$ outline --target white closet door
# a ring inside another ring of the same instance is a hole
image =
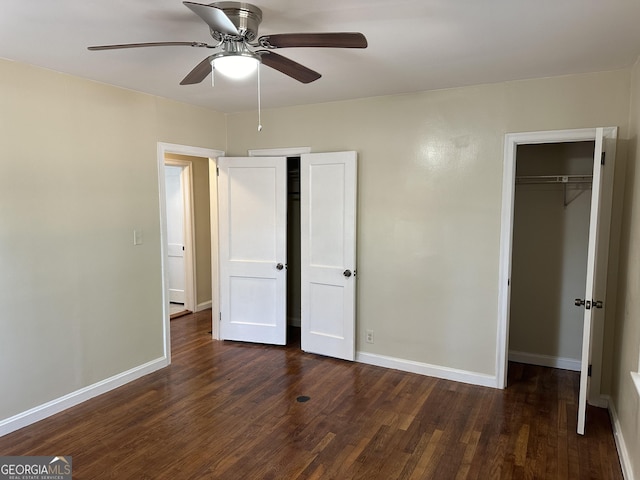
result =
[[[329,153],[305,154],[301,156],[300,186],[301,196],[301,340],[304,351],[350,360],[355,359],[355,301],[356,279],[356,204],[357,152],[335,152]]]
[[[219,158],[218,166],[220,281],[220,339],[282,345],[286,344],[286,217],[287,169],[285,157],[269,157],[229,158]]]
[[[602,323],[604,316],[604,308],[607,272],[608,239],[610,216],[610,188],[602,189],[606,178],[612,179],[613,171],[613,157],[615,153],[615,141],[618,129],[612,128],[608,129],[598,128],[596,132],[594,155],[593,177],[590,218],[585,296],[582,300],[585,309],[584,314],[580,385],[577,432],[584,435],[585,427],[587,397],[589,389],[589,367],[591,363],[593,329],[596,318]],[[601,164],[604,158],[605,164]]]
[[[167,254],[167,263],[169,290],[169,302],[185,304],[185,282],[184,233],[184,223],[185,211],[182,184],[183,167],[179,166],[165,165],[165,171],[167,234],[168,247]]]

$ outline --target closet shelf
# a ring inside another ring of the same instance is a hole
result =
[[[536,176],[516,176],[516,185],[528,185],[551,184],[559,184],[563,185],[564,203],[565,208],[575,200],[583,193],[592,187],[593,175],[538,175]],[[577,193],[570,194],[567,190],[577,191]]]
[[[577,184],[588,185],[592,184],[593,179],[593,175],[535,175],[531,176],[516,176],[516,184]]]

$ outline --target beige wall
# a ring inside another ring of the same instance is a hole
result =
[[[7,61],[0,61],[0,144],[2,148],[0,183],[0,290],[0,376],[5,394],[0,395],[0,420],[163,356],[163,320],[160,257],[159,201],[156,147],[158,141],[225,149],[226,128],[223,114]],[[133,229],[142,229],[144,244],[133,246]]]
[[[194,204],[193,208],[195,237],[195,252],[196,298],[196,306],[212,301],[211,262],[211,233],[210,210],[209,179],[209,159],[176,154],[166,154],[164,158],[169,159],[191,161],[193,166],[193,198]]]
[[[357,350],[495,376],[498,287],[498,270],[504,133],[511,132],[618,125],[622,136],[626,136],[628,117],[629,74],[628,70],[506,83],[263,111],[263,130],[259,133],[252,128],[254,112],[228,115],[228,153],[245,156],[248,149],[309,146],[315,151],[355,150],[359,152],[357,339]],[[375,330],[375,344],[369,345],[362,340],[365,329]]]
[[[585,289],[591,189],[587,186],[567,185],[566,198],[564,184],[516,184],[515,192],[511,281],[511,304],[509,328],[509,350],[530,355],[532,363],[546,364],[540,356],[579,361],[581,357],[584,309],[575,307],[574,298],[584,298]],[[593,168],[594,142],[578,142],[576,143],[525,145],[518,146],[516,176],[542,175],[591,175]],[[603,342],[601,337],[593,342]]]
[[[622,231],[619,252],[620,256],[617,297],[617,313],[614,346],[612,392],[613,401],[629,456],[635,478],[640,477],[640,393],[635,389],[630,376],[630,371],[638,371],[640,358],[640,167],[640,151],[638,147],[638,137],[640,133],[640,63],[637,63],[632,72],[630,122],[630,131],[628,137],[628,159],[624,192],[624,209],[622,215]]]

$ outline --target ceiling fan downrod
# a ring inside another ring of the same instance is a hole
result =
[[[257,73],[257,88],[258,98],[257,96],[258,104],[257,103],[258,110],[258,122],[257,131],[260,132],[262,131],[261,116],[261,92],[260,71],[261,63],[258,64]]]

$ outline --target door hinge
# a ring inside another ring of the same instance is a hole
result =
[[[219,167],[216,167],[216,175],[219,176]]]
[[[592,364],[588,365],[587,376],[590,377],[592,376],[592,365],[590,365]]]
[[[605,165],[605,162],[606,152],[603,151],[601,154],[601,165]]]
[[[221,323],[221,312],[219,312],[219,320]]]

